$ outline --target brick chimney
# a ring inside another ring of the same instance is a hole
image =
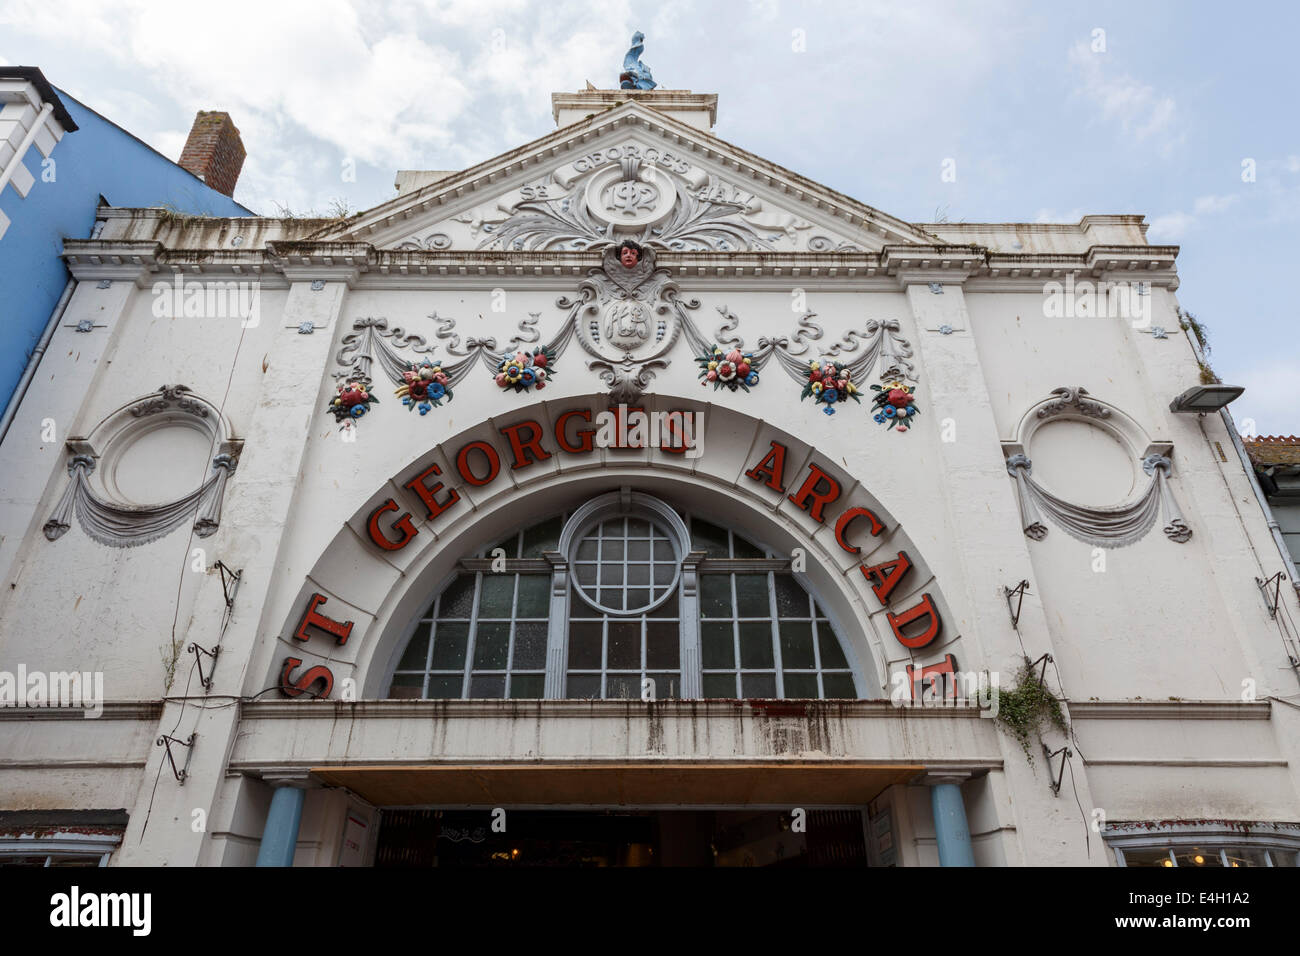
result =
[[[232,197],[246,154],[239,132],[228,113],[216,111],[198,111],[178,164],[197,176],[213,189]]]

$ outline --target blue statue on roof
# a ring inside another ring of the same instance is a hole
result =
[[[653,90],[657,85],[653,80],[650,68],[641,62],[639,58],[644,48],[644,34],[638,31],[632,36],[631,46],[624,58],[623,71],[620,75],[620,87],[624,89]]]

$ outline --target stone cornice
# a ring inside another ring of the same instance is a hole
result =
[[[241,705],[241,720],[315,720],[327,717],[379,719],[456,719],[494,717],[517,719],[551,718],[570,719],[578,717],[616,719],[632,718],[683,719],[714,717],[735,717],[758,719],[825,717],[836,718],[981,719],[982,709],[977,706],[897,707],[888,700],[668,700],[650,702],[613,700],[367,700],[352,702],[324,700],[259,700]]]
[[[137,240],[64,240],[64,258],[71,273],[78,281],[93,281],[103,279],[139,282],[150,273],[157,271],[164,248],[160,242]]]
[[[1071,720],[1133,719],[1154,720],[1270,720],[1271,704],[1267,701],[1246,702],[1238,701],[1169,701],[1119,700],[1115,701],[1072,701],[1068,703]]]
[[[364,276],[373,285],[391,277],[491,279],[532,279],[582,277],[602,262],[598,252],[448,251],[379,251],[368,243],[351,241],[272,241],[263,249],[168,249],[154,241],[66,240],[64,257],[77,280],[160,281],[178,274],[280,281],[331,280],[353,282]],[[1178,281],[1175,266],[1176,246],[1097,246],[1082,254],[998,255],[976,245],[886,245],[880,253],[736,252],[659,252],[658,264],[682,279],[880,280],[882,288],[898,288],[917,283],[970,284],[971,290],[1040,289],[1048,281],[1107,279],[1139,280],[1174,289]]]
[[[155,722],[162,716],[163,701],[147,700],[143,701],[107,701],[102,704],[102,714],[96,718],[87,718],[87,709],[79,706],[61,707],[0,707],[0,721],[7,720],[131,720]]]

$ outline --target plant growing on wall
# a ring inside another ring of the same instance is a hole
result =
[[[992,693],[996,694],[997,723],[1020,743],[1031,765],[1034,759],[1030,747],[1031,736],[1037,734],[1044,723],[1048,723],[1064,733],[1069,731],[1059,700],[1047,689],[1027,660],[1018,671],[1014,685],[1006,688],[991,688]]]

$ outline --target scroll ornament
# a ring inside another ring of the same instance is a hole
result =
[[[1117,548],[1130,545],[1144,537],[1163,510],[1165,535],[1173,541],[1184,544],[1192,534],[1167,483],[1171,462],[1169,458],[1158,454],[1148,455],[1142,462],[1143,469],[1152,479],[1140,496],[1130,503],[1109,507],[1091,507],[1076,505],[1054,495],[1032,479],[1032,462],[1023,454],[1014,454],[1007,460],[1007,470],[1016,481],[1024,534],[1034,540],[1043,540],[1048,530],[1042,519],[1044,515],[1076,539],[1096,547]]]

